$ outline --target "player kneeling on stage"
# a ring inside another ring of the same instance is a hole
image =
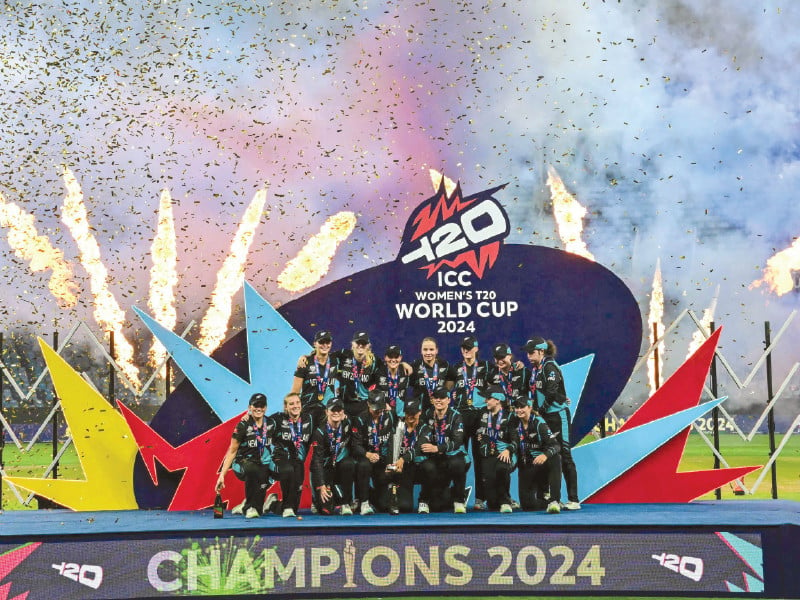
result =
[[[354,418],[353,427],[353,456],[356,461],[356,496],[361,502],[360,513],[365,516],[375,512],[370,502],[371,495],[378,510],[385,512],[389,504],[388,493],[389,474],[386,469],[392,458],[391,439],[396,426],[396,420],[393,412],[388,409],[386,393],[375,390],[368,392],[368,411]],[[370,479],[374,486],[373,493],[370,494]]]
[[[502,513],[512,513],[512,501],[509,494],[510,476],[517,464],[517,442],[509,426],[510,410],[503,406],[505,395],[500,386],[492,385],[485,391],[486,407],[481,417],[476,436],[480,446],[481,473],[483,478],[483,489],[489,510],[498,510]]]
[[[518,477],[518,490],[520,503],[523,510],[540,510],[546,508],[548,513],[559,513],[561,494],[561,471],[560,446],[556,435],[552,433],[544,420],[532,410],[527,398],[519,396],[514,403],[516,415],[509,420],[509,430],[516,438],[519,470]],[[549,489],[550,496],[549,501],[545,500],[544,493]]]
[[[235,514],[244,513],[246,518],[259,517],[263,512],[266,492],[271,476],[277,475],[273,457],[273,445],[272,441],[276,423],[265,416],[267,397],[261,393],[256,393],[249,399],[249,414],[237,423],[216,484],[216,490],[219,491],[224,488],[224,479],[228,470],[232,468],[235,474],[245,485],[245,502],[231,511]]]
[[[298,511],[305,473],[304,462],[308,453],[312,431],[312,416],[307,413],[303,416],[300,394],[291,392],[284,399],[284,411],[274,414],[271,418],[275,424],[275,440],[274,461],[282,494],[282,501],[277,503],[276,498],[268,497],[265,503],[272,511],[285,517],[295,517]]]
[[[391,444],[393,456],[396,459],[385,468],[389,479],[389,513],[412,512],[414,500],[414,484],[423,483],[421,465],[427,459],[421,448],[422,443],[429,438],[429,428],[420,422],[420,416],[421,408],[418,400],[413,400],[406,403],[404,407],[405,413],[403,420],[398,426],[392,438]]]
[[[429,512],[432,503],[434,510],[442,510],[447,501],[449,490],[454,513],[465,513],[465,488],[467,465],[466,452],[464,446],[463,422],[459,413],[449,407],[449,394],[443,387],[432,391],[431,398],[434,407],[425,414],[425,422],[430,429],[428,439],[420,446],[427,459],[422,463],[423,477],[422,492],[418,512],[423,513]]]
[[[325,422],[315,427],[311,440],[313,451],[311,462],[311,481],[314,492],[314,503],[319,514],[328,515],[334,514],[338,505],[341,515],[352,515],[351,502],[355,468],[355,462],[349,451],[352,441],[352,429],[351,422],[345,415],[343,402],[339,398],[335,398],[327,405]]]

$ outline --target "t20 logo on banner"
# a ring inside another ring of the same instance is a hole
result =
[[[399,258],[403,264],[420,264],[419,268],[426,271],[429,278],[444,266],[453,268],[466,266],[479,278],[483,277],[485,270],[492,267],[497,260],[502,240],[509,236],[510,222],[503,208],[491,194],[506,186],[501,186],[464,198],[458,185],[448,197],[442,182],[436,195],[421,204],[414,212],[408,221],[403,235]]]

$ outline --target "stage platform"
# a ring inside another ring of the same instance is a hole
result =
[[[302,513],[302,519],[286,519],[273,515],[249,520],[227,513],[223,519],[213,519],[211,512],[134,511],[81,513],[59,510],[17,511],[0,514],[0,597],[14,598],[28,592],[27,600],[62,598],[160,598],[187,595],[197,596],[364,597],[399,595],[633,595],[800,598],[800,503],[776,500],[700,502],[688,504],[584,505],[583,510],[556,515],[518,512],[511,514],[473,512],[466,514],[340,516],[324,517]]]

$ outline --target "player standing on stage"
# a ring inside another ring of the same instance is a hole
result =
[[[413,399],[406,402],[404,419],[398,426],[392,439],[393,461],[386,469],[391,481],[390,486],[389,513],[394,514],[401,512],[409,512],[413,511],[414,485],[421,482],[424,486],[422,471],[420,465],[427,457],[420,447],[430,436],[429,428],[420,421],[421,409],[419,399]]]
[[[493,355],[496,362],[490,372],[489,382],[500,386],[504,395],[504,405],[508,410],[512,405],[514,399],[520,396],[527,396],[527,391],[525,387],[526,378],[528,373],[525,368],[514,363],[511,349],[507,343],[496,344],[493,350]]]
[[[325,421],[325,403],[336,394],[335,386],[338,363],[337,357],[331,355],[332,341],[332,336],[329,331],[321,330],[316,332],[313,343],[314,352],[301,358],[298,362],[291,391],[300,395],[304,416],[310,415],[316,424]]]
[[[480,458],[479,445],[475,438],[483,410],[486,404],[485,398],[479,391],[485,388],[490,367],[487,361],[478,360],[478,341],[473,335],[462,338],[460,348],[463,360],[449,367],[446,379],[446,386],[451,392],[451,406],[460,413],[463,422],[465,446],[469,442],[472,453],[475,477],[476,495],[474,506],[475,510],[485,510],[486,506],[485,500],[486,496],[484,489],[481,471],[482,464]]]
[[[352,515],[352,492],[355,469],[355,462],[350,453],[350,449],[352,433],[350,420],[346,417],[342,401],[338,398],[334,398],[327,404],[325,421],[315,427],[311,440],[313,451],[311,462],[311,481],[314,494],[314,502],[319,514],[327,515],[334,514],[336,506],[340,506],[340,514],[345,515]]]
[[[571,443],[569,435],[571,416],[562,373],[555,359],[557,349],[553,342],[537,336],[528,340],[524,347],[532,367],[528,385],[533,394],[534,406],[553,433],[557,435],[560,446],[561,467],[566,484],[568,500],[563,506],[566,510],[577,510],[581,508],[579,501],[577,469],[571,454]]]
[[[392,462],[392,439],[396,426],[396,417],[392,411],[388,410],[385,393],[378,390],[370,391],[368,402],[368,411],[355,418],[353,425],[353,456],[356,461],[356,495],[361,503],[360,515],[369,515],[375,512],[369,501],[370,479],[373,483],[375,503],[379,511],[386,511],[388,504],[388,486],[390,477],[385,467]]]
[[[561,473],[561,463],[559,442],[542,418],[532,411],[527,398],[520,397],[515,400],[515,415],[510,419],[509,428],[517,441],[516,449],[519,458],[518,491],[522,510],[539,510],[546,507],[548,513],[560,513]],[[545,489],[550,489],[550,501],[546,500],[541,491]]]
[[[420,446],[427,459],[422,463],[423,477],[423,491],[417,512],[424,513],[430,512],[429,505],[442,498],[445,490],[452,482],[452,494],[453,509],[455,513],[465,513],[465,488],[467,464],[464,443],[463,423],[460,414],[449,406],[449,395],[446,389],[439,388],[432,392],[433,408],[426,413],[424,418],[429,428],[428,440]]]
[[[237,423],[227,452],[223,460],[222,467],[217,480],[216,487],[217,492],[224,488],[224,479],[228,470],[232,468],[236,476],[245,483],[245,503],[239,507],[247,519],[258,517],[262,514],[266,492],[271,476],[275,474],[275,465],[273,459],[273,438],[275,427],[274,422],[265,416],[267,397],[260,392],[252,395],[249,401],[249,414]]]
[[[516,441],[509,428],[510,409],[503,407],[504,394],[500,387],[493,384],[486,390],[486,407],[482,415],[477,435],[479,441],[482,466],[483,484],[489,509],[507,513],[512,513],[512,501],[509,494],[510,476],[517,463],[516,448]]]
[[[406,393],[409,383],[409,377],[403,367],[402,352],[398,345],[390,345],[386,350],[384,357],[384,363],[379,368],[376,389],[385,392],[389,407],[399,419],[404,415],[404,408]]]
[[[410,384],[412,398],[422,398],[422,407],[423,413],[429,410],[432,406],[432,396],[435,391],[445,387],[449,365],[447,361],[438,357],[438,343],[431,337],[427,337],[422,340],[421,349],[421,358],[414,361],[411,365],[412,369]]]
[[[379,369],[381,362],[372,352],[370,348],[370,339],[368,333],[363,331],[358,331],[353,336],[350,349],[345,349],[336,353],[339,363],[339,368],[336,375],[339,383],[339,394],[347,414],[351,419],[367,411],[368,390],[377,383]]]
[[[276,424],[274,461],[276,466],[282,493],[282,501],[276,511],[282,509],[282,517],[295,517],[298,510],[305,472],[305,461],[308,451],[313,430],[312,417],[301,413],[301,400],[297,393],[290,392],[284,399],[284,411],[274,414],[271,418]]]

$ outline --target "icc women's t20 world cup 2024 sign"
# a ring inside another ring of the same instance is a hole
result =
[[[196,510],[213,504],[214,483],[235,422],[241,417],[253,392],[267,393],[271,410],[279,410],[281,399],[290,388],[298,355],[311,351],[309,341],[320,328],[332,332],[335,345],[347,345],[354,331],[368,331],[376,354],[392,343],[401,346],[406,360],[413,360],[423,337],[434,336],[444,357],[453,360],[464,335],[475,335],[484,354],[497,343],[507,343],[517,352],[530,336],[539,335],[556,341],[572,407],[571,439],[581,440],[612,406],[628,380],[640,349],[642,325],[638,304],[625,284],[603,265],[570,253],[546,247],[504,243],[512,226],[501,202],[503,186],[464,196],[459,185],[448,194],[442,182],[437,193],[420,204],[407,221],[396,260],[343,278],[274,309],[246,282],[244,288],[246,328],[209,357],[141,311],[135,311],[167,349],[186,378],[168,398],[148,425],[119,403],[117,413],[44,343],[42,347],[70,428],[76,431],[87,417],[86,404],[95,400],[103,417],[80,442],[87,488],[34,478],[9,478],[14,483],[72,509],[157,508]],[[721,402],[717,400],[697,406],[718,335],[717,331],[613,436],[574,448],[582,500],[601,502],[688,501],[744,474],[753,468],[676,473],[690,423]],[[243,499],[243,486],[231,473],[223,494],[230,506]],[[101,462],[90,458],[101,453],[100,444],[114,448]],[[80,409],[71,406],[80,397]]]

